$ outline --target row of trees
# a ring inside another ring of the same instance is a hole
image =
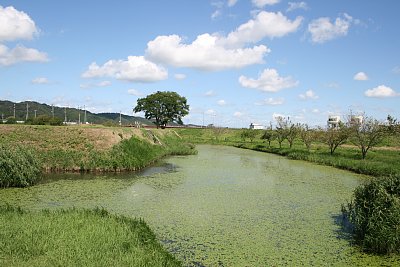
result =
[[[310,128],[307,124],[292,123],[289,118],[277,117],[277,125],[274,130],[270,125],[269,129],[265,130],[261,138],[267,142],[271,147],[271,141],[276,140],[281,148],[284,141],[288,142],[291,149],[296,139],[300,139],[309,151],[311,147],[312,143],[317,141],[322,142],[328,145],[331,154],[333,154],[337,148],[346,142],[350,142],[360,148],[363,160],[371,148],[376,146],[381,143],[384,138],[390,134],[399,133],[400,126],[396,119],[390,116],[387,117],[388,124],[383,124],[371,117],[364,116],[362,121],[343,123],[339,123],[338,127],[329,127],[326,129],[319,128],[315,129]],[[249,137],[251,141],[255,138],[256,133],[251,130],[243,130],[240,136],[244,139]]]
[[[25,120],[24,124],[37,125],[46,125],[59,126],[63,125],[63,120],[57,117],[55,117],[44,115],[40,115],[35,118],[29,118],[26,122]],[[4,123],[7,124],[16,124],[17,122],[16,118],[12,117],[8,117],[5,121]],[[0,124],[3,123],[3,122],[4,121],[0,120]]]

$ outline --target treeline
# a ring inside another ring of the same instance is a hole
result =
[[[277,124],[275,129],[271,127],[263,132],[260,138],[266,142],[268,142],[268,146],[271,147],[271,142],[276,140],[281,148],[284,141],[287,141],[289,148],[292,148],[295,141],[300,140],[309,151],[313,144],[318,142],[326,144],[332,156],[338,147],[346,143],[351,143],[359,148],[362,159],[366,158],[368,152],[372,148],[380,145],[385,138],[389,136],[393,136],[400,133],[400,125],[395,118],[389,115],[387,118],[387,123],[384,124],[371,117],[364,116],[362,121],[350,121],[346,123],[339,123],[335,126],[327,127],[326,129],[320,128],[311,128],[306,124],[292,123],[289,118],[277,117]],[[250,139],[251,143],[258,135],[257,130],[246,129],[241,132],[242,140]]]

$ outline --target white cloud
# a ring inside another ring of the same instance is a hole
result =
[[[262,45],[251,48],[228,49],[218,44],[219,37],[207,33],[198,36],[191,44],[184,44],[182,39],[179,35],[159,36],[147,44],[146,57],[155,62],[159,62],[177,67],[187,67],[204,70],[212,71],[233,68],[240,68],[250,65],[263,63],[263,56],[270,51],[266,46]]]
[[[262,8],[267,5],[272,5],[276,4],[280,2],[280,0],[252,0],[253,5],[254,5],[259,8]]]
[[[104,81],[97,83],[96,86],[101,87],[106,87],[111,85],[113,84],[109,81]]]
[[[328,17],[322,17],[312,21],[308,26],[308,31],[311,35],[311,41],[315,43],[322,43],[339,37],[346,36],[352,23],[354,21],[352,17],[345,13],[340,17],[336,18],[335,22],[333,24]]]
[[[143,95],[144,94],[139,91],[135,89],[130,89],[126,92],[128,92],[128,94],[133,95],[138,97]]]
[[[214,91],[212,90],[210,90],[208,91],[204,94],[207,98],[208,97],[215,96],[216,95]]]
[[[225,106],[227,104],[225,100],[222,99],[222,100],[217,101],[217,104],[220,106]]]
[[[304,93],[306,94],[300,94],[299,97],[304,100],[310,99],[314,99],[315,100],[319,98],[319,96],[317,96],[313,90],[308,90]]]
[[[358,72],[358,73],[354,75],[353,79],[359,81],[365,81],[369,79],[367,75],[363,72]]]
[[[48,79],[44,77],[39,77],[34,79],[30,82],[33,84],[46,84],[50,83]]]
[[[134,82],[154,82],[167,79],[168,75],[168,71],[161,66],[147,60],[142,56],[128,56],[128,60],[111,60],[107,61],[104,65],[100,66],[93,62],[88,68],[82,75],[83,78],[111,77],[121,80],[124,80]]]
[[[382,98],[395,97],[400,96],[400,93],[395,92],[393,89],[384,85],[380,85],[380,86],[368,90],[364,92],[367,97]]]
[[[303,2],[289,2],[288,4],[289,6],[287,10],[285,11],[290,12],[294,10],[299,9],[307,10],[308,8],[308,7],[307,3],[302,1]]]
[[[2,8],[4,7],[0,6],[0,42],[9,41],[14,41],[20,39],[31,39],[40,32],[36,27],[35,23],[26,13],[16,10],[13,6]]]
[[[216,115],[216,111],[213,110],[213,109],[209,109],[204,112],[206,115],[211,115],[212,116]]]
[[[184,74],[177,73],[179,74],[175,74],[174,76],[176,80],[184,80],[186,77],[186,75]]]
[[[45,62],[49,61],[47,54],[45,53],[32,48],[27,48],[21,45],[18,45],[14,48],[10,50],[7,46],[0,44],[0,65],[8,66],[11,65],[22,62]]]
[[[220,9],[218,9],[212,13],[211,18],[214,19],[219,18],[217,17],[221,16],[222,13]]]
[[[237,2],[239,0],[228,0],[228,1],[227,5],[230,7],[234,6]]]
[[[234,112],[233,116],[237,118],[240,118],[244,116],[244,113],[237,111],[235,112]]]
[[[243,87],[257,89],[266,92],[276,92],[280,90],[297,86],[300,82],[293,80],[293,78],[289,76],[287,77],[280,77],[276,69],[264,69],[264,71],[259,75],[258,79],[247,78],[243,75],[239,77],[239,82]]]
[[[257,105],[271,105],[273,106],[278,105],[282,105],[284,102],[284,98],[267,98],[265,99],[261,102],[254,103]]]
[[[319,114],[320,112],[320,110],[316,108],[312,109],[311,112],[315,114]]]
[[[300,26],[303,19],[302,17],[298,17],[293,21],[290,20],[280,12],[275,13],[271,12],[261,11],[252,19],[245,23],[241,25],[234,31],[228,34],[227,38],[221,38],[220,43],[226,46],[231,47],[240,47],[246,44],[251,43],[256,43],[266,37],[272,38],[277,37],[282,37],[288,34],[296,31]]]
[[[393,68],[392,71],[394,74],[400,74],[400,67],[398,66],[397,66]]]

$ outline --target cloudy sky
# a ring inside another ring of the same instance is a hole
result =
[[[400,118],[400,15],[400,0],[333,0],[329,1],[241,0],[214,0],[72,1],[38,0],[34,1],[0,1],[0,99],[16,101],[31,100],[54,105],[75,107],[82,106],[93,112],[122,112],[130,115],[137,99],[159,90],[175,91],[188,98],[191,114],[184,119],[184,123],[209,124],[234,127],[247,127],[251,122],[266,125],[277,115],[289,116],[294,122],[304,122],[313,125],[324,125],[329,115],[344,115],[351,112],[363,112],[382,121],[389,114]]]

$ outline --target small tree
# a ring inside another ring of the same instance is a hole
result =
[[[281,116],[280,116],[276,118],[277,122],[276,131],[276,137],[279,144],[279,148],[281,148],[283,146],[281,145],[284,140],[287,139],[289,132],[289,124],[291,123],[288,116],[288,118],[285,118]]]
[[[269,148],[271,145],[271,141],[275,139],[275,134],[271,126],[271,128],[268,129],[264,131],[263,135],[261,137],[262,140],[266,140],[268,143]]]
[[[286,139],[288,140],[289,146],[291,149],[296,137],[298,136],[300,129],[300,128],[299,124],[294,124],[289,121],[289,125],[287,131],[287,135]]]
[[[157,92],[147,96],[147,97],[138,99],[136,107],[132,110],[136,113],[137,112],[145,111],[145,119],[155,119],[154,124],[158,127],[165,128],[166,124],[170,122],[176,122],[179,124],[183,124],[182,119],[185,116],[189,113],[189,106],[186,98],[181,96],[175,92],[168,92],[170,91],[163,92],[157,91]]]
[[[358,146],[361,150],[362,159],[365,159],[368,151],[373,147],[379,144],[388,133],[387,128],[376,120],[371,117],[365,117],[362,121],[352,126],[353,136],[354,134],[353,143]]]
[[[241,133],[241,137],[244,142],[247,139],[245,138],[249,138],[252,143],[255,137],[256,137],[257,133],[255,130],[249,129],[244,129]]]
[[[338,127],[329,127],[326,131],[324,135],[322,137],[322,141],[328,145],[330,150],[330,153],[332,156],[337,147],[341,145],[346,142],[350,135],[350,129],[344,123],[340,122]]]
[[[308,151],[309,149],[310,151],[312,142],[316,139],[316,135],[314,130],[310,129],[308,125],[307,124],[303,124],[299,126],[299,130],[300,136]]]
[[[212,129],[212,130],[216,139],[216,141],[219,141],[219,137],[225,133],[226,131],[226,129],[222,127],[215,127],[213,128]]]

